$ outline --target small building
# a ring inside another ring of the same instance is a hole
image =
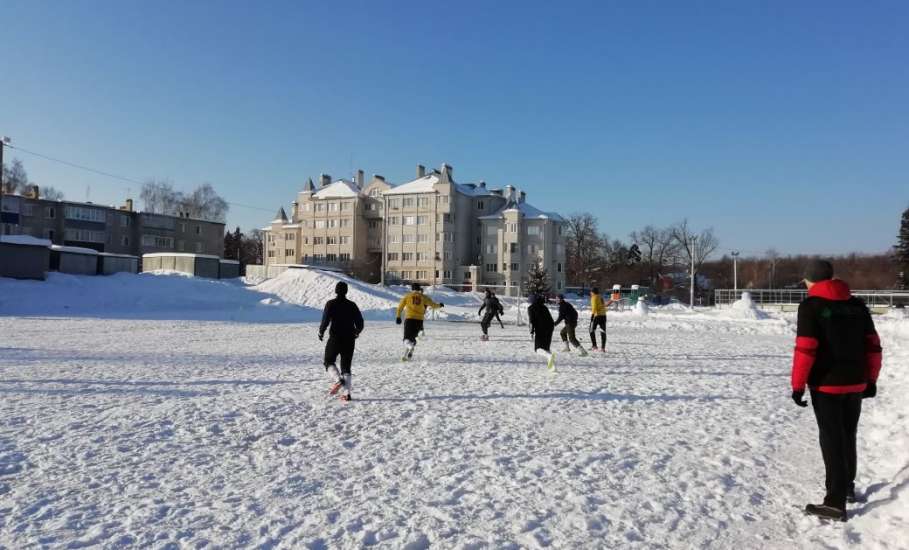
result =
[[[57,272],[80,275],[96,275],[98,272],[98,252],[93,249],[79,247],[55,245],[50,245],[50,269]]]
[[[103,253],[98,253],[98,274],[107,275],[120,272],[138,274],[139,260],[137,256],[123,254]]]
[[[7,277],[21,279],[31,279],[44,280],[50,264],[50,241],[24,235],[0,235],[0,277]]]
[[[220,271],[220,260],[218,256],[211,255],[184,253],[152,253],[142,255],[142,272],[148,272],[164,270],[185,273],[193,276],[218,279]]]

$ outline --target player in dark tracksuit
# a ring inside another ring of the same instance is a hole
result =
[[[481,340],[488,340],[488,330],[492,322],[497,316],[501,307],[501,306],[498,300],[488,288],[485,292],[486,294],[483,302],[479,310],[478,315],[482,315],[481,324],[482,335]],[[484,310],[487,312],[483,315]]]
[[[357,305],[346,298],[348,287],[346,283],[342,281],[337,283],[335,290],[337,297],[327,302],[323,311],[323,315],[318,334],[319,340],[323,341],[325,330],[329,329],[329,338],[324,350],[324,366],[332,381],[329,394],[333,395],[343,388],[345,392],[339,397],[343,401],[350,401],[352,380],[351,367],[355,345],[355,341],[364,328],[364,323],[362,315]],[[339,356],[341,368],[339,372],[336,362]]]
[[[822,518],[847,521],[846,502],[855,502],[856,452],[856,436],[863,398],[876,397],[876,383],[881,365],[881,344],[869,311],[864,302],[852,296],[846,283],[833,278],[833,267],[828,261],[814,260],[804,272],[809,296],[798,306],[797,333],[791,378],[792,398],[798,406],[807,407],[807,402],[803,399],[806,383],[810,390],[811,400],[818,426],[820,445],[826,471],[826,495],[821,505],[807,504],[805,512]]]
[[[531,297],[531,304],[528,308],[527,313],[531,329],[531,333],[534,337],[534,346],[535,352],[547,358],[547,365],[550,370],[554,370],[555,360],[555,354],[550,350],[554,323],[551,314],[545,303],[545,298],[541,295],[535,295]]]
[[[575,333],[578,321],[578,312],[570,303],[566,301],[563,294],[558,294],[559,314],[554,324],[558,326],[564,319],[565,325],[560,333],[561,338],[565,346],[563,351],[570,351],[569,343],[579,350],[581,356],[586,356],[587,352],[578,340]]]

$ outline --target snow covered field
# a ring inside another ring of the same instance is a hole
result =
[[[0,279],[0,548],[97,547],[420,548],[692,548],[776,548],[909,548],[909,319],[877,319],[885,351],[879,398],[866,402],[861,425],[859,486],[869,501],[852,506],[848,524],[826,525],[800,514],[801,507],[822,497],[823,470],[812,411],[795,407],[789,398],[788,379],[793,336],[791,317],[752,318],[733,311],[661,311],[642,317],[629,312],[610,315],[610,352],[604,357],[575,358],[558,353],[557,373],[551,375],[531,351],[526,327],[492,328],[490,342],[479,342],[476,323],[429,322],[413,363],[400,363],[400,328],[380,314],[387,306],[377,294],[355,357],[353,403],[328,400],[313,308],[300,303],[312,290],[277,289],[270,297],[262,290],[182,278],[131,277],[119,281],[133,296],[132,304],[112,291],[84,290],[77,300],[60,288],[97,285],[117,278],[68,278],[33,284]],[[155,294],[157,285],[191,285],[197,296],[188,309]]]

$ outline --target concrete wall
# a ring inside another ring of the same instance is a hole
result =
[[[199,277],[219,279],[220,263],[219,258],[199,255],[185,254],[157,254],[151,255],[145,254],[143,258],[142,272],[147,272],[159,270],[167,270],[185,273]]]
[[[22,245],[5,243],[0,243],[0,277],[7,277],[25,279],[33,279],[44,280],[50,264],[50,250],[45,246]]]
[[[59,261],[57,270],[62,273],[82,275],[96,275],[98,272],[98,256],[94,254],[90,254],[76,253],[64,251],[50,251],[54,255],[59,255]]]

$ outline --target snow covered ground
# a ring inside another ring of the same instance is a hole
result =
[[[556,374],[550,374],[531,351],[526,327],[492,328],[490,342],[479,342],[476,323],[429,322],[413,363],[400,363],[400,328],[378,313],[390,307],[379,294],[363,289],[375,303],[358,346],[354,369],[354,403],[328,400],[316,328],[315,289],[253,287],[170,276],[56,277],[45,283],[0,282],[0,548],[101,547],[413,548],[692,548],[908,548],[909,525],[909,320],[893,315],[877,319],[886,353],[878,398],[866,402],[861,425],[859,486],[868,501],[853,506],[848,524],[824,524],[801,515],[801,507],[822,497],[823,470],[812,411],[795,407],[789,398],[788,377],[793,336],[791,316],[760,318],[734,310],[624,312],[610,315],[610,351],[606,356],[578,358],[559,353]],[[470,311],[474,297],[462,295],[452,306]],[[189,306],[170,296],[176,288],[193,297]]]

